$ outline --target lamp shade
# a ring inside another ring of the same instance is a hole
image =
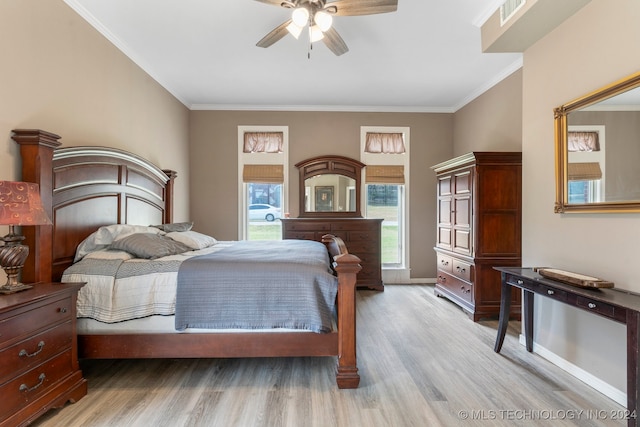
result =
[[[42,204],[38,184],[25,182],[0,181],[0,225],[15,225],[19,226],[28,225],[43,225],[52,224]]]

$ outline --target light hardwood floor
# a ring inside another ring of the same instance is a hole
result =
[[[360,388],[353,390],[339,390],[335,384],[335,358],[222,359],[82,361],[82,368],[89,385],[89,393],[78,402],[47,413],[33,425],[42,427],[77,426],[292,426],[515,426],[617,426],[626,424],[611,417],[624,408],[535,354],[528,353],[518,342],[520,322],[512,322],[500,355],[493,351],[497,321],[483,321],[474,323],[456,306],[445,299],[436,297],[431,285],[387,285],[384,292],[358,291],[358,360],[361,377]]]

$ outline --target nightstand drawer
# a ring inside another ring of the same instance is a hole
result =
[[[20,311],[16,310],[14,315],[5,319],[0,322],[0,344],[25,335],[29,335],[36,331],[50,326],[60,322],[71,320],[71,314],[73,310],[71,299],[67,298],[56,300],[47,304],[35,307],[30,310]]]
[[[54,386],[59,381],[69,375],[72,370],[72,350],[70,349],[62,353],[16,378],[0,386],[0,395],[3,397],[0,400],[0,414],[10,414],[15,412],[45,393]]]
[[[28,370],[67,348],[71,348],[73,339],[72,336],[73,331],[71,322],[67,322],[22,341],[0,351],[0,385],[6,380]]]

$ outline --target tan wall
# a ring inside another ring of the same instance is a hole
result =
[[[639,214],[554,214],[554,151],[553,108],[582,96],[639,70],[638,41],[640,37],[640,2],[633,0],[592,0],[589,4],[525,52],[523,82],[523,192],[523,264],[529,266],[551,266],[613,280],[619,288],[640,291],[636,269],[640,239]],[[536,304],[535,342],[555,355],[622,391],[626,390],[625,327],[539,297]]]
[[[188,218],[188,109],[126,57],[61,0],[1,0],[0,5],[0,50],[4,58],[0,70],[0,179],[20,179],[20,163],[18,146],[11,138],[11,130],[21,128],[43,129],[60,135],[63,146],[102,145],[123,149],[150,159],[163,168],[175,169],[180,173],[176,183],[176,220]],[[0,235],[6,234],[6,227],[1,227]]]
[[[290,168],[289,209],[293,218],[298,215],[298,171],[294,165],[307,158],[327,154],[336,154],[359,159],[361,126],[410,126],[411,144],[410,176],[411,278],[435,278],[435,254],[433,248],[435,241],[435,176],[430,166],[452,157],[452,114],[402,113],[299,112],[195,111],[191,113],[190,180],[191,184],[191,218],[198,228],[222,240],[234,240],[238,238],[238,189],[236,184],[237,170],[237,126],[242,125],[257,125],[288,126],[290,146],[289,159]]]
[[[509,76],[455,113],[453,134],[454,138],[453,156],[462,155],[472,151],[520,151],[522,147],[522,69],[519,69]]]

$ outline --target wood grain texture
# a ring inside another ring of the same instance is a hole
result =
[[[89,386],[88,395],[78,402],[49,412],[33,424],[40,427],[117,426],[418,426],[618,426],[627,423],[613,420],[611,414],[624,408],[535,354],[529,353],[518,342],[520,323],[511,321],[501,354],[493,352],[497,321],[471,322],[459,307],[445,299],[435,297],[432,285],[392,285],[383,292],[358,290],[357,318],[358,326],[358,363],[361,380],[359,389],[341,390],[335,387],[334,358],[191,359],[139,360],[85,360],[81,365]],[[462,412],[470,414],[470,419],[463,419]]]

